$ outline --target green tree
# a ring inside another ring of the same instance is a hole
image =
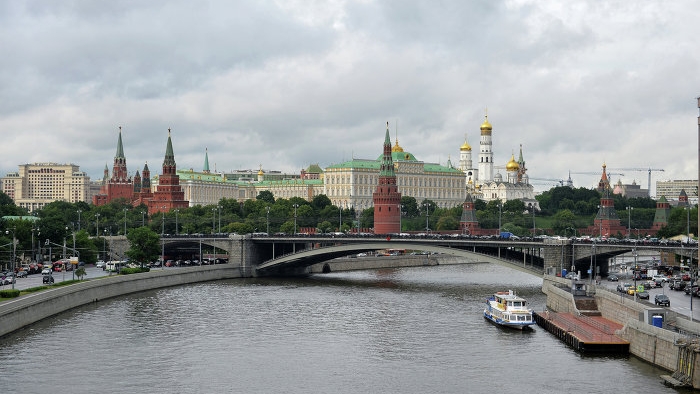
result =
[[[314,195],[313,201],[312,199],[311,205],[316,211],[320,211],[327,207],[327,206],[331,206],[332,204],[331,200],[324,194],[320,194],[315,196]]]
[[[567,234],[567,229],[576,228],[576,216],[569,210],[561,210],[556,213],[553,217],[552,228],[555,234]],[[569,232],[572,230],[568,230]]]
[[[131,259],[141,263],[142,269],[144,262],[155,261],[158,257],[160,252],[160,242],[159,235],[153,231],[145,227],[140,227],[128,232],[127,237],[130,244],[130,249],[126,251],[126,255]]]
[[[268,190],[261,190],[255,199],[260,200],[268,203],[269,204],[274,204],[275,200],[274,196],[272,192]]]
[[[418,208],[417,202],[415,198],[410,196],[401,196],[401,209],[404,216],[408,218],[412,218],[416,217],[420,215],[420,211]]]

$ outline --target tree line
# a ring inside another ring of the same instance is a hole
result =
[[[156,240],[160,235],[228,233],[248,234],[256,232],[292,234],[303,228],[313,228],[320,233],[357,231],[364,232],[373,227],[374,209],[357,210],[353,207],[335,207],[326,195],[317,195],[310,201],[296,197],[288,199],[277,198],[269,191],[261,191],[255,199],[241,201],[223,198],[216,204],[190,207],[149,215],[146,205],[133,207],[128,200],[116,200],[102,206],[95,206],[84,202],[70,203],[63,201],[55,201],[29,215],[25,209],[16,206],[6,194],[0,192],[0,213],[3,217],[0,236],[0,262],[5,263],[11,260],[13,234],[17,242],[15,248],[17,260],[27,261],[37,256],[51,255],[52,261],[62,257],[66,244],[66,254],[71,256],[74,244],[81,261],[92,263],[103,257],[108,245],[108,236],[129,234],[139,229],[133,234]],[[575,235],[577,229],[591,226],[600,205],[600,193],[595,190],[581,188],[555,187],[536,196],[540,210],[534,211],[519,200],[511,200],[507,202],[475,200],[474,205],[480,228],[499,229],[523,236],[542,233],[569,236]],[[420,201],[404,195],[401,200],[401,232],[442,231],[458,230],[462,212],[462,205],[441,209],[434,201],[427,199]],[[651,228],[656,212],[656,202],[649,198],[627,198],[613,194],[615,209],[623,225],[628,225],[633,236],[645,236],[643,229]],[[690,209],[673,207],[669,216],[668,224],[656,235],[660,238],[689,233],[697,235],[697,206]],[[616,234],[621,238],[627,234]]]

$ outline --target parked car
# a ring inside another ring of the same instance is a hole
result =
[[[26,271],[22,270],[24,271],[19,271],[16,276],[18,278],[24,278],[28,276],[28,271]]]
[[[15,283],[16,283],[16,277],[11,273],[7,273],[2,279],[2,284],[5,285],[9,285]]]
[[[616,275],[612,274],[614,275],[609,275],[607,279],[609,281],[615,281],[615,282],[619,280],[619,279]]]
[[[637,292],[637,297],[640,299],[647,299],[647,301],[650,297],[650,294],[645,290],[646,291]]]
[[[105,267],[105,262],[102,260],[98,260],[96,263],[96,268],[100,268],[104,269]]]
[[[655,297],[654,301],[655,305],[664,306],[669,306],[670,308],[670,300],[668,296],[664,294],[656,294]]]
[[[693,296],[693,295],[697,296],[698,289],[698,285],[693,285],[691,286],[686,286],[684,290],[685,294]]]

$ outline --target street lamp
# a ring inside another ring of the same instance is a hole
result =
[[[631,238],[631,212],[633,209],[633,207],[629,206],[627,207],[628,213],[628,233],[627,237],[630,238]]]
[[[175,210],[176,222],[176,235],[179,235],[178,222],[178,217],[179,209],[175,209],[174,212]]]
[[[126,236],[127,232],[127,208],[125,208],[123,209],[124,213],[124,236]]]
[[[12,287],[13,291],[15,287],[16,275],[15,269],[16,251],[16,245],[17,241],[15,237],[15,233],[16,229],[17,228],[13,227],[10,229],[6,230],[6,234],[9,234],[10,230],[12,233],[12,243],[13,249],[12,258],[11,271],[13,276]]]
[[[423,206],[425,207],[426,211],[426,232],[429,232],[429,210],[430,204],[428,203],[424,203]]]
[[[499,200],[499,215],[498,228],[498,232],[500,236],[502,224],[502,203],[500,199]]]
[[[213,215],[212,218],[212,233],[213,235],[216,231],[216,221],[215,223],[216,217],[216,208],[212,208]]]
[[[164,214],[165,212],[163,209],[162,214],[162,221],[161,240],[162,247],[161,254],[161,266],[163,270],[165,266],[164,251],[164,226],[165,218]]]
[[[300,206],[297,204],[293,204],[294,210],[294,235],[296,235],[297,231],[297,208]]]
[[[266,207],[266,215],[267,231],[268,236],[270,233],[269,223],[269,219],[270,207]]]
[[[98,213],[95,214],[96,222],[96,237],[99,237],[99,220],[100,214]]]
[[[402,221],[403,209],[403,205],[399,204],[398,206],[399,210],[399,220],[400,218],[399,232],[401,232],[402,228]]]
[[[141,211],[142,217],[142,227],[145,227],[145,211]]]
[[[339,207],[338,205],[339,211],[339,223],[338,232],[342,232],[342,202],[339,202]]]
[[[82,210],[78,209],[77,211],[78,215],[78,231],[81,231],[81,215],[80,217]]]
[[[103,258],[105,262],[107,261],[106,246],[106,240],[107,228],[103,229],[104,234],[103,239]]]
[[[218,219],[218,233],[221,233],[221,211],[222,207],[217,205]]]

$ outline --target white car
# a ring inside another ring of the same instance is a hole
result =
[[[96,268],[103,268],[104,270],[105,266],[105,262],[101,260],[98,260],[96,263]]]
[[[50,275],[52,272],[51,268],[47,267],[43,268],[43,269],[41,273],[43,275]]]

